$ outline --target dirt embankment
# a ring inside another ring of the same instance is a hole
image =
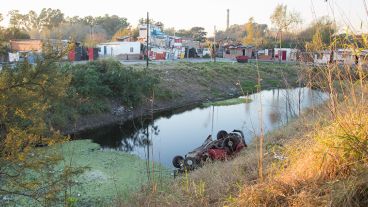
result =
[[[69,126],[62,130],[64,134],[71,134],[91,129],[118,123],[123,123],[129,120],[143,116],[147,116],[155,113],[198,104],[209,101],[224,99],[252,93],[256,92],[258,73],[256,65],[252,64],[224,63],[180,63],[176,64],[172,64],[152,65],[148,72],[155,74],[160,81],[154,91],[154,98],[148,97],[141,105],[134,108],[127,107],[120,105],[114,101],[111,101],[111,111],[105,113],[89,115],[80,117],[75,123],[70,123]],[[300,67],[295,65],[285,65],[265,63],[258,66],[261,78],[262,89],[281,88],[288,86],[296,86]],[[131,66],[139,71],[144,66]]]

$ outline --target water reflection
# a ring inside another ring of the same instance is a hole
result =
[[[136,154],[143,158],[148,160],[152,159],[160,162],[167,166],[171,166],[171,158],[179,154],[183,155],[201,144],[209,134],[216,135],[217,131],[222,130],[232,131],[234,129],[239,129],[243,131],[246,137],[247,142],[251,141],[252,137],[259,134],[260,128],[260,120],[262,120],[265,132],[272,130],[285,124],[307,107],[311,107],[321,103],[329,97],[326,94],[306,88],[298,88],[285,90],[266,90],[248,97],[254,100],[250,103],[227,106],[205,107],[199,107],[193,106],[189,108],[184,108],[155,115],[154,121],[150,118],[142,118],[131,121],[122,125],[117,125],[94,130],[78,135],[78,137],[92,139],[105,148],[119,150]],[[262,114],[260,114],[260,107],[262,106]]]

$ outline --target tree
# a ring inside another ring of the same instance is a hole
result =
[[[118,38],[126,36],[132,36],[133,32],[132,34],[132,29],[130,28],[122,28],[119,30],[113,35],[112,40],[114,41],[118,40]]]
[[[64,15],[59,9],[53,10],[55,9],[47,8],[49,9],[43,8],[45,9],[42,9],[39,15],[34,11],[32,10],[27,13],[29,14],[22,14],[17,10],[13,10],[9,12],[10,19],[9,26],[15,28],[20,29],[29,32],[40,33],[45,32],[49,32],[54,28],[59,27],[63,21],[64,23]]]
[[[9,40],[16,39],[30,39],[30,36],[25,32],[19,29],[15,28],[6,28],[0,32],[0,41],[10,42],[9,41]]]
[[[299,13],[295,12],[289,12],[286,5],[279,4],[275,9],[273,13],[270,18],[272,23],[273,24],[277,27],[279,35],[279,43],[281,48],[282,46],[282,38],[283,32],[287,32],[290,28],[299,24],[302,22],[301,18]]]
[[[20,14],[19,11],[20,10],[12,10],[8,12],[8,16],[10,16],[9,25],[11,27],[17,28],[21,28],[23,19],[24,19],[24,15]]]
[[[3,20],[3,16],[0,12],[0,22],[4,21]]]
[[[64,14],[58,9],[55,10],[50,8],[46,9],[47,8],[43,8],[40,13],[37,19],[39,20],[39,24],[42,25],[42,28],[46,28],[49,30],[59,26],[64,20]]]
[[[68,75],[62,74],[55,61],[61,57],[55,53],[50,53],[46,47],[45,52],[41,61],[40,58],[35,66],[31,65],[26,62],[20,63],[11,68],[6,66],[0,71],[0,184],[0,196],[11,197],[18,201],[22,200],[26,202],[25,206],[33,206],[37,202],[44,206],[59,206],[60,203],[67,203],[61,200],[70,196],[66,190],[70,186],[73,175],[78,174],[81,170],[70,167],[62,167],[58,164],[63,157],[54,151],[41,149],[40,146],[49,146],[66,141],[68,139],[52,129],[49,121],[50,111],[54,103],[65,95],[70,79]]]
[[[89,26],[90,28],[90,38],[92,38],[93,34],[93,27],[96,25],[97,21],[93,16],[87,16],[83,18],[83,23]]]
[[[96,17],[95,20],[96,25],[100,25],[106,32],[109,39],[110,38],[120,29],[123,28],[127,28],[129,25],[128,21],[127,23],[127,18],[121,17],[120,17],[116,15],[109,16],[107,13],[105,16],[100,17]]]
[[[246,35],[246,30],[245,25],[231,25],[228,29],[224,31],[220,31],[216,32],[216,38],[219,40],[221,40],[229,42],[241,42],[244,38]]]
[[[205,42],[207,33],[203,27],[194,27],[190,29],[190,33],[192,38],[196,41],[203,42]]]
[[[178,36],[190,38],[194,38],[192,39],[196,41],[204,42],[206,41],[206,37],[207,33],[203,27],[194,27],[189,30],[186,30],[182,29],[177,31],[176,34]]]
[[[70,24],[78,24],[83,23],[83,19],[78,16],[75,16],[71,17],[66,17],[65,21]]]
[[[305,46],[306,50],[311,51],[319,51],[324,49],[325,48],[325,44],[323,43],[322,36],[319,30],[317,30],[315,34],[314,34],[311,42],[307,42]]]
[[[85,46],[90,47],[96,47],[96,45],[105,41],[106,41],[106,37],[102,34],[100,33],[95,33],[92,35],[86,35],[85,40],[84,38],[84,42]]]
[[[172,27],[164,29],[164,32],[165,34],[173,36],[176,35],[176,31],[174,27]]]
[[[132,29],[131,33],[132,31],[132,37],[134,40],[138,40],[137,39],[139,36],[139,28],[138,27],[134,27],[136,28]]]
[[[16,39],[29,39],[30,37],[27,33],[17,28],[11,27],[7,28],[0,28],[0,61],[7,61],[8,53],[10,50],[9,44],[9,40]]]
[[[309,45],[312,41],[316,42],[316,38],[320,39],[321,44],[319,45],[330,45],[331,41],[331,37],[334,35],[337,30],[337,28],[334,22],[327,17],[322,17],[316,20],[317,21],[312,22],[310,26],[298,34],[298,39],[303,42],[307,42]],[[306,45],[302,45],[302,47],[306,47]]]
[[[255,44],[255,36],[254,19],[252,16],[245,25],[246,36],[243,42],[245,44]]]

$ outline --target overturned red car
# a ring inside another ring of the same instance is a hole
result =
[[[245,148],[247,145],[245,141],[243,132],[239,130],[233,130],[230,134],[223,130],[222,130],[217,133],[217,139],[215,140],[212,139],[211,135],[209,135],[201,146],[197,148],[185,155],[185,157],[179,156],[175,156],[172,161],[174,167],[178,169],[178,172],[183,172],[187,170],[193,170],[203,165],[203,163],[209,160],[224,160]]]

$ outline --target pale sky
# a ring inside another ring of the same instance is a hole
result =
[[[364,9],[364,0],[329,0],[329,4],[322,0],[224,0],[220,1],[214,0],[186,0],[182,1],[156,0],[139,0],[135,1],[115,0],[90,1],[74,0],[0,0],[0,12],[5,16],[5,20],[2,25],[7,24],[7,19],[6,14],[11,10],[16,9],[23,13],[28,13],[29,10],[33,10],[39,13],[42,8],[47,8],[60,9],[67,16],[85,16],[90,15],[95,16],[107,14],[111,15],[115,14],[122,17],[126,17],[131,25],[137,25],[139,19],[146,16],[148,10],[152,19],[163,22],[166,27],[174,27],[177,29],[187,29],[196,26],[201,26],[205,28],[208,33],[213,34],[214,24],[220,30],[226,28],[226,9],[230,9],[230,24],[243,24],[252,16],[257,23],[265,23],[271,25],[269,18],[277,4],[286,4],[290,10],[296,11],[300,13],[304,22],[304,26],[308,24],[316,17],[327,15],[335,18],[340,25],[344,27],[350,24],[350,27],[354,27],[354,31],[362,31],[361,26],[363,23],[363,31],[367,31],[368,25],[368,18]]]

